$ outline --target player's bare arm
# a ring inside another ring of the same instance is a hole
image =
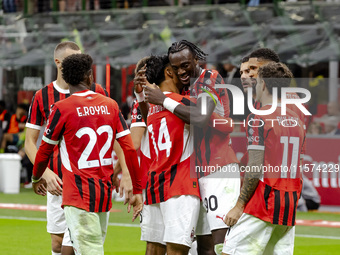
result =
[[[34,167],[32,175],[32,185],[35,193],[39,195],[46,195],[46,190],[42,189],[46,186],[46,180],[42,177],[47,168],[48,163],[51,155],[53,151],[54,145],[49,144],[43,141],[42,142],[37,153],[36,154],[36,159],[34,163]]]
[[[124,192],[125,194],[125,202],[124,204],[128,203],[130,198],[132,198],[133,192],[133,188],[131,179],[128,168],[125,161],[124,153],[122,149],[117,141],[115,141],[114,146],[114,151],[115,151],[118,158],[118,161],[116,165],[119,164],[121,169],[122,175],[120,183],[119,188],[120,197],[123,197]],[[115,165],[114,178],[118,175],[117,174],[116,167]]]
[[[143,208],[142,195],[141,196],[142,190],[141,185],[142,173],[140,169],[138,161],[137,154],[132,142],[131,135],[129,134],[124,136],[117,139],[124,153],[125,158],[127,158],[131,159],[126,162],[128,169],[130,173],[133,186],[133,194],[136,195],[132,197],[129,202],[128,212],[130,211],[130,207],[131,205],[135,208],[133,209],[134,213],[132,220],[133,220],[138,216],[142,209]]]
[[[25,150],[26,153],[32,163],[33,164],[34,164],[36,157],[37,152],[38,150],[36,146],[36,142],[37,142],[39,136],[40,130],[35,129],[27,127],[26,129]],[[45,186],[41,187],[42,191],[46,193],[46,190],[52,194],[53,195],[62,195],[62,190],[61,185],[63,184],[61,179],[52,171],[48,168],[46,169],[49,171],[45,171],[42,177],[43,177],[46,182],[46,188],[45,190]]]
[[[264,150],[249,150],[249,162],[246,171],[243,184],[241,190],[238,200],[234,208],[229,211],[224,220],[225,224],[231,227],[236,224],[238,220],[241,216],[243,212],[245,206],[248,202],[254,193],[254,192],[258,185],[262,172],[262,165],[264,161]]]

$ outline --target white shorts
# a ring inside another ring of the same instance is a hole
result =
[[[144,205],[141,220],[141,241],[154,242],[166,245],[166,243],[172,243],[184,245],[190,247],[193,241],[199,212],[200,200],[198,197],[190,195],[181,195],[183,196],[173,197],[164,202],[150,205]]]
[[[90,255],[94,254],[99,255],[104,255],[104,248],[103,246],[106,236],[109,218],[109,212],[88,212],[82,209],[77,208],[72,206],[65,206],[64,208],[66,220],[69,227],[69,232],[73,247],[76,255]]]
[[[232,255],[243,254],[251,254],[255,255],[259,254],[278,255],[288,255],[293,254],[294,247],[295,227],[293,226],[286,226],[271,224],[249,214],[243,213],[238,222],[231,228],[229,233],[226,235],[223,248],[223,253]]]
[[[206,235],[211,233],[211,231],[219,229],[227,228],[227,227],[223,220],[225,216],[235,205],[239,196],[240,192],[240,183],[239,168],[238,164],[230,164],[226,166],[233,172],[232,174],[223,172],[216,172],[204,177],[199,179],[200,192],[203,204],[203,208],[201,207],[200,217],[198,221],[196,235]]]
[[[47,192],[47,232],[51,234],[63,234],[64,232],[64,236],[62,245],[65,246],[73,246],[69,237],[68,230],[64,213],[64,211],[61,206],[62,204],[62,196],[57,196],[50,194],[52,193]]]

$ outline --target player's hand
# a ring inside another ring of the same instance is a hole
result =
[[[122,177],[120,181],[120,197],[124,197],[123,196],[125,192],[125,199],[124,204],[130,203],[129,202],[129,200],[132,199],[133,195],[133,187],[131,178],[128,170],[124,171],[122,171]]]
[[[39,182],[33,183],[32,184],[33,189],[36,194],[44,196],[48,193],[47,192],[46,185],[47,187],[46,180],[43,178],[41,178],[41,180]]]
[[[132,221],[134,221],[138,216],[141,212],[143,208],[143,201],[142,194],[135,194],[137,195],[132,195],[134,196],[130,199],[128,207],[128,213],[130,212],[131,208],[132,205],[133,207],[133,214]]]
[[[143,86],[146,85],[147,82],[145,74],[146,70],[146,63],[137,73],[135,76],[134,81],[134,89],[136,93],[139,93],[143,91]]]
[[[226,216],[225,215],[224,221],[227,226],[231,227],[236,224],[239,219],[243,213],[244,207],[245,206],[242,206],[237,203],[234,208],[231,209]]]
[[[47,187],[47,191],[49,192],[53,195],[58,195],[56,196],[62,195],[62,190],[61,186],[63,183],[62,181],[54,172],[47,168],[42,177],[45,179]]]
[[[157,85],[153,84],[151,84],[143,86],[144,90],[145,97],[145,101],[156,105],[162,105],[166,97],[164,94]]]

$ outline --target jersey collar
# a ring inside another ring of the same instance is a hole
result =
[[[84,91],[80,91],[72,94],[72,95],[79,96],[87,96],[92,94],[96,94],[96,93],[90,90],[82,90]]]
[[[69,89],[63,89],[58,86],[56,82],[57,81],[53,81],[53,85],[56,90],[60,93],[65,94],[69,94],[70,93]]]

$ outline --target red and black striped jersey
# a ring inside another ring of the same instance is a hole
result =
[[[297,203],[301,193],[302,185],[300,162],[300,155],[305,139],[305,134],[303,124],[296,113],[287,108],[287,115],[281,115],[281,107],[279,104],[277,108],[272,114],[262,116],[250,114],[247,119],[248,126],[246,132],[247,136],[248,150],[264,150],[263,177],[250,200],[246,205],[244,212],[250,214],[263,220],[275,224],[291,226],[295,225],[295,219]],[[259,110],[267,110],[271,108],[271,105],[266,105]]]
[[[50,113],[51,106],[57,102],[64,99],[69,97],[70,93],[68,89],[66,90],[61,88],[57,85],[56,80],[36,92],[32,100],[29,111],[26,127],[38,130],[41,130],[41,127],[46,123]],[[57,145],[50,159],[49,165],[48,167],[62,178],[60,153],[58,147]],[[98,84],[92,83],[91,90],[104,95],[108,95],[106,91]]]
[[[194,145],[196,157],[195,158],[195,163],[191,162],[196,166],[200,166],[200,169],[210,169],[209,166],[220,167],[233,163],[239,163],[231,146],[230,134],[223,134],[211,126],[208,126],[203,128],[195,127],[194,132]],[[220,74],[215,70],[204,69],[193,85],[190,89],[190,96],[196,99],[202,98],[203,94],[211,96],[217,105],[213,111],[222,117],[228,118],[230,113],[229,97],[225,88],[215,88],[215,84],[224,84],[224,81]],[[198,177],[201,177],[210,174],[210,171],[197,171]]]
[[[190,161],[193,151],[193,138],[190,132],[190,126],[186,124],[180,119],[162,106],[156,105],[150,105],[147,119],[148,127],[149,145],[152,162],[148,174],[148,180],[146,186],[146,204],[151,204],[163,202],[174,196],[189,195],[199,196],[198,182],[196,177],[192,178],[190,175]],[[184,96],[174,93],[167,93],[168,97],[182,104],[188,105],[191,101]]]
[[[131,123],[130,127],[131,133],[133,133],[133,129],[132,128],[136,127],[140,127],[145,128],[145,131],[141,140],[140,148],[139,153],[140,151],[139,157],[140,155],[140,164],[141,170],[143,173],[142,184],[142,188],[145,189],[147,181],[147,173],[149,169],[151,162],[152,162],[150,152],[149,145],[148,132],[146,126],[146,124],[142,116],[141,112],[139,108],[139,103],[135,100],[133,104],[131,115],[132,120]]]
[[[289,109],[291,110],[296,114],[297,114],[299,118],[303,124],[304,129],[306,129],[305,120],[306,122],[306,117],[304,113],[294,104],[287,104],[287,108],[285,109]],[[288,100],[289,99],[300,99],[300,98],[297,93],[293,92],[289,92],[286,95]],[[255,101],[254,106],[255,109],[260,109],[261,107],[261,103],[257,101]]]
[[[48,144],[59,145],[61,157],[61,167],[63,175],[63,206],[66,205],[74,206],[92,212],[100,212],[109,211],[111,207],[113,164],[112,156],[114,140],[131,134],[116,102],[112,99],[88,90],[84,90],[73,94],[68,98],[56,103],[51,109],[44,134],[43,141]],[[138,164],[136,156],[136,164]]]
[[[298,116],[302,123],[306,135],[306,124],[305,126],[306,117],[304,113],[294,104],[288,104],[286,109],[289,109],[294,112]],[[243,155],[241,160],[240,160],[243,165],[247,165],[248,161],[248,152],[244,152],[246,153]],[[299,99],[300,97],[295,93],[287,93],[287,98],[292,99],[294,98]],[[261,102],[257,101],[255,101],[254,104],[254,108],[258,110],[261,108]],[[301,153],[303,156],[306,150],[306,142],[304,142]]]

